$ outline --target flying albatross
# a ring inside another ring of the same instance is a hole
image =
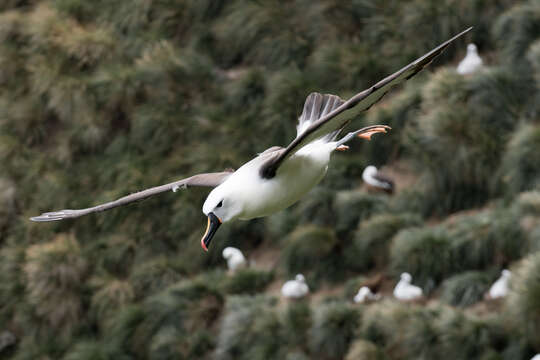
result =
[[[340,139],[336,140],[339,134],[352,118],[369,108],[378,101],[393,87],[409,79],[429,64],[452,42],[472,29],[468,28],[403,68],[346,101],[335,95],[312,93],[307,97],[297,128],[297,136],[286,148],[275,146],[266,150],[234,171],[198,174],[191,177],[131,194],[114,201],[88,208],[73,210],[69,209],[46,213],[30,219],[34,221],[53,221],[78,217],[88,214],[107,210],[136,201],[167,191],[196,186],[214,188],[209,194],[203,205],[203,212],[208,218],[207,228],[201,240],[202,247],[206,252],[214,235],[221,224],[235,219],[246,220],[269,215],[291,206],[322,180],[326,173],[331,153],[335,150],[345,150],[349,148],[344,144],[357,136],[369,140],[373,134],[386,132],[390,127],[383,125],[373,125],[349,133]]]

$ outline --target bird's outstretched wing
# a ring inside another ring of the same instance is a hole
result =
[[[35,217],[30,218],[30,220],[39,222],[63,220],[63,219],[80,217],[91,213],[104,211],[136,201],[139,201],[154,195],[171,190],[176,191],[177,189],[191,187],[215,187],[222,183],[225,179],[231,175],[234,170],[230,169],[223,172],[215,173],[205,173],[192,176],[188,178],[151,188],[125,196],[114,201],[109,202],[89,208],[72,210],[73,209],[67,209],[54,212],[48,212]]]
[[[309,121],[303,121],[301,116],[299,125],[297,129],[298,133],[297,137],[287,146],[286,150],[268,160],[261,168],[260,173],[263,178],[270,178],[274,177],[279,166],[289,157],[305,145],[321,137],[334,132],[342,128],[348,121],[359,113],[368,109],[379,100],[393,87],[409,79],[428,65],[452,42],[470,31],[472,26],[452,38],[448,40],[413,62],[391,75],[380,81],[371,87],[355,95],[345,102],[339,101],[331,103],[334,105],[339,104],[329,112],[325,111],[320,111],[321,116],[317,119],[312,119],[310,115]],[[314,95],[310,94],[307,99],[303,114],[311,114],[305,107],[313,108]],[[318,94],[317,98],[321,97],[329,100],[331,95],[323,95]],[[355,112],[349,111],[345,111],[354,108]],[[305,126],[307,122],[309,125]]]

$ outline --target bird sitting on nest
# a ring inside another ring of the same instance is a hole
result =
[[[353,299],[355,303],[364,303],[370,301],[376,301],[380,299],[381,298],[380,294],[374,294],[369,287],[365,286],[362,286],[354,297],[354,299]]]
[[[190,187],[209,187],[213,188],[203,205],[203,212],[207,217],[207,228],[201,239],[201,247],[207,252],[211,241],[221,224],[237,219],[244,220],[267,216],[289,207],[305,195],[322,180],[327,171],[331,154],[336,150],[347,150],[346,143],[357,137],[369,140],[375,133],[386,133],[391,127],[383,125],[373,125],[353,131],[338,139],[345,126],[360,113],[367,110],[395,86],[411,78],[434,60],[451,43],[471,30],[470,27],[398,71],[345,101],[336,95],[313,93],[307,97],[297,128],[296,138],[286,147],[274,146],[264,151],[235,171],[227,171],[194,175],[188,178],[138,192],[107,203],[88,208],[75,210],[69,209],[45,213],[30,219],[34,221],[53,221],[77,217],[107,210],[136,201],[167,191]]]
[[[229,271],[234,272],[239,269],[243,268],[247,266],[247,262],[244,256],[240,250],[236,248],[232,247],[226,247],[222,252],[223,259],[226,259]]]
[[[471,74],[479,70],[483,67],[483,60],[478,54],[477,46],[472,43],[467,46],[467,54],[458,65],[456,72],[462,75],[466,75]]]
[[[394,297],[400,300],[407,301],[421,298],[423,296],[423,292],[421,288],[417,286],[411,284],[412,280],[412,276],[407,272],[401,274],[400,280],[394,289],[393,293]]]
[[[492,299],[501,298],[506,296],[508,292],[508,283],[511,277],[511,272],[506,269],[502,270],[500,278],[495,281],[489,290],[487,297],[488,299]]]
[[[282,295],[287,298],[297,299],[305,296],[309,293],[309,289],[302,274],[297,274],[294,280],[289,280],[282,286],[281,291]]]
[[[394,184],[393,180],[386,176],[380,173],[375,166],[369,165],[363,170],[362,177],[363,181],[367,184],[369,190],[378,191],[383,191],[387,193],[392,194],[394,190]]]

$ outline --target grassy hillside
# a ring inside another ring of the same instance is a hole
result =
[[[482,0],[356,0],[352,1],[154,0],[6,0],[0,4],[0,332],[9,331],[17,341],[0,349],[0,359],[435,359],[528,359],[540,351],[540,126],[540,5],[538,1]],[[236,168],[266,148],[290,143],[305,97],[314,90],[349,98],[469,26],[475,29],[447,49],[431,66],[353,122],[354,127],[375,123],[392,125],[392,132],[368,142],[355,141],[348,152],[334,154],[327,178],[297,205],[268,218],[222,225],[207,254],[198,245],[207,220],[200,211],[208,190],[201,189],[166,193],[125,208],[56,223],[32,223],[27,218],[49,210],[86,207],[201,172]],[[370,193],[362,186],[361,173],[369,163],[381,167],[395,178],[398,191],[392,196]],[[402,304],[391,298],[391,291],[403,271],[409,272],[428,296],[424,303]],[[302,271],[313,294],[300,302],[287,302],[279,296],[280,285]],[[469,42],[475,42],[486,65],[483,70],[466,77],[454,72]],[[513,270],[510,296],[500,301],[485,301],[483,295],[504,267]],[[231,276],[220,253],[225,246],[238,246],[252,262],[252,266]],[[378,280],[384,299],[376,304],[356,305],[351,300],[361,284]]]

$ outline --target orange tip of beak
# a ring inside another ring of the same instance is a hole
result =
[[[201,238],[201,245],[202,249],[206,252],[208,252],[207,246],[205,245],[203,239],[204,241],[204,237],[202,240]]]
[[[336,150],[341,151],[345,151],[349,149],[349,146],[345,145],[341,145],[337,147]]]

